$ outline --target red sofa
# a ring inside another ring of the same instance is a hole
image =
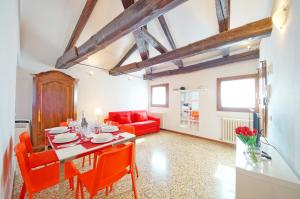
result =
[[[135,128],[135,132],[137,136],[143,135],[145,134],[159,132],[160,130],[160,119],[152,116],[148,115],[147,111],[143,110],[138,110],[140,111],[129,111],[113,112],[109,112],[108,116],[109,117],[103,121],[106,122],[110,121],[114,123],[116,125],[123,125],[125,124],[133,126]]]

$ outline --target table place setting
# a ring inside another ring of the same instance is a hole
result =
[[[123,133],[117,126],[105,125],[99,127],[92,125],[85,128],[82,128],[77,125],[72,125],[69,127],[56,127],[48,129],[45,129],[46,136],[47,136],[51,144],[54,149],[59,149],[73,147],[79,145],[87,149],[88,149],[115,141],[123,139],[124,137],[118,134]]]

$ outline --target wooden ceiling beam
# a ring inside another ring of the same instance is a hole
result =
[[[218,21],[219,29],[220,34],[221,32],[228,31],[230,28],[230,0],[215,0],[216,13]],[[222,50],[223,54],[224,57],[229,56],[230,52],[230,48],[226,48]]]
[[[120,67],[133,53],[136,49],[137,51],[137,44],[135,43],[127,52],[122,58],[115,66],[114,68]]]
[[[175,50],[177,48],[175,44],[175,42],[172,36],[168,26],[166,22],[165,17],[162,15],[158,17],[159,22],[169,43],[172,49]],[[184,66],[182,60],[178,60],[177,62],[176,60],[176,65],[180,68]]]
[[[133,3],[134,5],[134,0],[122,0],[122,2],[124,9],[126,9],[132,5]]]
[[[149,58],[149,52],[147,43],[144,41],[143,36],[141,32],[142,28],[138,30],[133,32],[133,34],[135,38],[138,49],[142,60],[145,60]]]
[[[86,25],[89,18],[97,2],[97,0],[87,0],[85,5],[74,29],[70,39],[67,46],[65,50],[65,52],[69,50],[73,47],[74,47],[76,43],[79,38],[79,37],[85,26]]]
[[[212,68],[225,65],[228,64],[238,62],[245,61],[253,59],[258,59],[259,57],[259,50],[257,49],[255,50],[254,50],[243,53],[233,55],[212,60],[192,65],[177,69],[173,70],[169,70],[156,73],[148,74],[144,75],[144,80],[149,80],[157,78],[166,76],[182,74],[189,73],[205,69]]]
[[[152,35],[147,31],[147,30],[143,29],[140,31],[144,40],[159,52],[162,54],[168,52],[168,49],[164,46]]]
[[[141,32],[143,38],[146,42],[152,46],[159,52],[162,54],[166,53],[167,51],[168,53],[168,49],[162,44],[152,35],[146,30],[144,29],[142,29]],[[176,65],[179,67],[180,67],[180,63],[179,60],[175,60],[174,63]]]
[[[221,32],[228,31],[230,28],[230,0],[215,0],[216,13],[218,21],[219,27],[219,32]]]
[[[148,59],[149,57],[149,52],[147,43],[144,40],[140,31],[143,28],[140,28],[133,32],[133,33],[137,46],[138,50],[140,54],[141,59],[144,60]],[[134,0],[121,0],[124,8],[125,10],[133,4],[134,4]],[[146,29],[146,26],[145,27]]]
[[[132,32],[145,25],[151,20],[167,12],[177,6],[187,1],[188,0],[139,0],[128,8],[99,31],[90,38],[87,41],[77,48],[73,47],[62,55],[57,61],[56,68],[68,68],[74,65],[78,62],[99,51],[103,49],[118,39],[131,32]]]
[[[255,40],[261,39],[270,35],[272,31],[272,18],[266,18],[264,19],[250,23],[240,27],[226,31],[191,44],[165,53],[141,62],[129,64],[110,71],[110,75],[119,75],[125,73],[135,72],[153,65],[160,64],[166,62],[177,60],[196,55],[217,50],[221,50],[237,44],[243,41],[248,39]]]

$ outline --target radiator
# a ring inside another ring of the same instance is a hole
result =
[[[30,120],[16,120],[15,123],[15,141],[16,143],[19,142],[19,135],[23,132],[25,131],[29,133],[30,135],[31,133],[31,124]]]
[[[160,118],[160,128],[164,128],[164,114],[162,113],[154,112],[150,112],[150,115],[153,115],[155,117]]]
[[[221,118],[222,130],[222,141],[230,143],[235,143],[236,136],[235,133],[235,129],[240,126],[247,126],[251,128],[253,125],[253,121],[248,119],[230,118]]]

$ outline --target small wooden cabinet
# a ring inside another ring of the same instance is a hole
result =
[[[32,130],[32,139],[34,147],[37,149],[44,147],[45,141],[44,129],[54,127],[59,125],[61,121],[66,121],[67,118],[71,118],[76,119],[76,80],[70,76],[58,71],[50,71],[37,74],[34,77],[33,100]]]

